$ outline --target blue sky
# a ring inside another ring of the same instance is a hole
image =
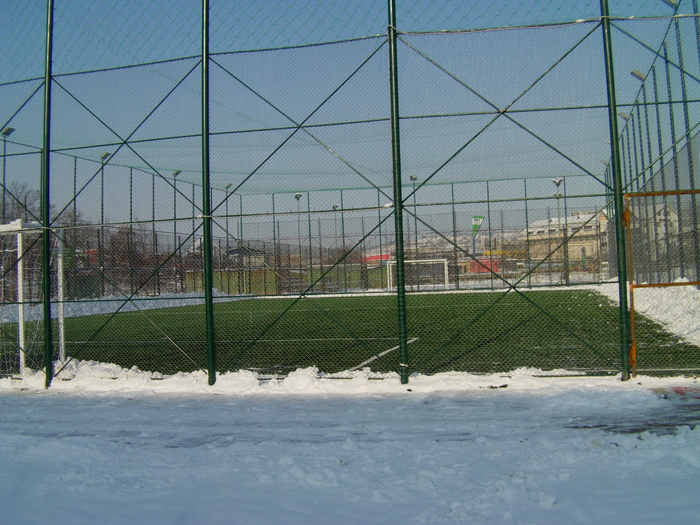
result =
[[[308,123],[322,124],[388,117],[387,56],[383,38],[311,48],[222,55],[229,51],[275,48],[366,37],[386,33],[387,6],[385,1],[211,1],[211,51],[217,54],[212,69],[212,129],[213,133],[294,126],[313,114]],[[84,0],[56,0],[54,70],[57,75],[194,56],[190,59],[160,65],[57,78],[61,86],[54,89],[54,148],[75,148],[75,154],[94,160],[130,134],[143,139],[199,133],[199,71],[196,66],[201,48],[201,3],[131,0],[107,3]],[[582,22],[568,28],[488,32],[468,35],[405,35],[399,49],[402,116],[494,111],[489,105],[450,77],[450,73],[501,109],[527,90],[516,106],[522,109],[604,105],[605,101],[600,30],[589,36],[565,61],[528,91],[538,77],[596,24]],[[389,186],[388,126],[385,122],[328,126],[294,134],[282,152],[265,161],[266,157],[293,132],[286,130],[215,136],[212,140],[212,182],[217,188],[240,183],[261,164],[265,164],[241,190],[252,192],[367,186],[367,179],[379,186]],[[433,31],[541,24],[599,17],[599,1],[429,2],[397,1],[397,26],[400,31]],[[580,170],[512,122],[502,118],[432,180],[438,182],[582,174]],[[40,81],[6,86],[1,83],[43,75],[45,3],[7,0],[1,5],[0,32],[4,51],[0,56],[0,119],[4,123],[40,85]],[[524,114],[512,117],[596,173],[602,173],[607,153],[607,116],[604,110],[581,108],[567,111]],[[493,117],[483,115],[406,121],[402,122],[404,171],[425,178]],[[199,180],[199,142],[197,137],[135,145],[137,155],[123,147],[111,163],[157,169],[166,175],[183,169],[182,179]],[[647,71],[655,56],[618,32],[615,36],[619,102],[632,104],[639,91],[640,83],[628,74],[633,69]],[[19,129],[12,140],[35,144],[41,137],[41,96],[38,92],[9,124]],[[623,17],[672,14],[663,1],[643,1],[611,2],[611,15]],[[657,48],[669,21],[618,22],[653,48]],[[439,63],[443,71],[410,49],[409,44]],[[324,99],[348,77],[349,83],[323,104]],[[255,92],[243,87],[231,74],[238,74]],[[687,67],[699,70],[695,55]],[[147,115],[162,100],[166,100],[152,116]],[[330,146],[339,157],[332,155],[319,141]],[[693,4],[686,0],[683,9],[687,12]]]
[[[201,9],[199,1],[123,0],[116,2],[96,2],[89,0],[55,0],[55,73],[62,73],[162,60],[201,53]],[[211,51],[218,52],[267,48],[325,42],[383,34],[387,25],[387,3],[383,0],[359,0],[352,2],[317,0],[273,0],[262,2],[255,0],[210,0]],[[445,0],[441,2],[428,2],[417,0],[398,0],[397,5],[397,24],[400,31],[437,31],[550,23],[598,17],[600,8],[598,0],[577,0],[564,2],[547,0],[509,1],[497,2]],[[0,82],[40,76],[43,72],[45,5],[43,1],[3,0],[0,30],[3,52],[0,58]],[[671,9],[660,0],[610,1],[612,16],[631,16],[668,15]],[[685,0],[685,11],[691,7],[691,2]]]

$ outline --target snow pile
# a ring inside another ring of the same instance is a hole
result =
[[[284,377],[268,379],[249,371],[230,372],[217,375],[216,384],[209,386],[206,372],[179,373],[169,376],[139,370],[135,367],[127,370],[113,364],[71,360],[52,382],[51,390],[64,393],[94,392],[113,393],[143,392],[169,394],[274,395],[353,395],[444,392],[469,392],[504,389],[523,391],[546,391],[582,388],[611,389],[617,391],[644,388],[694,387],[698,381],[692,377],[658,378],[640,376],[631,382],[621,382],[619,377],[594,377],[572,374],[564,370],[546,371],[528,368],[521,368],[508,373],[474,374],[463,372],[449,372],[427,376],[415,374],[410,377],[407,385],[401,384],[398,373],[377,373],[367,369],[343,373],[336,376],[319,374],[319,370],[314,367],[299,369]],[[31,372],[22,380],[0,378],[0,391],[27,390],[44,391],[45,375],[40,372]]]
[[[688,342],[700,346],[700,292],[696,286],[684,286],[641,288],[634,289],[634,310],[660,323],[667,330],[677,335]],[[616,304],[619,302],[618,288],[617,284],[597,285],[591,288],[605,295]],[[676,282],[688,282],[687,279],[681,279]]]
[[[64,317],[77,317],[100,314],[109,314],[117,311],[124,312],[205,304],[201,293],[181,293],[179,294],[162,294],[156,298],[145,296],[135,296],[130,299],[124,296],[108,296],[98,299],[88,299],[68,302],[64,303]],[[18,304],[0,305],[0,323],[16,323],[18,319]],[[24,313],[25,321],[35,321],[43,319],[43,305],[39,303],[25,304]],[[247,297],[231,296],[218,290],[213,290],[214,302],[232,301],[250,299]],[[53,310],[55,316],[57,306],[53,304]]]

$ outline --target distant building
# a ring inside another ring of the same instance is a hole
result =
[[[670,275],[676,275],[676,271],[683,266],[679,247],[683,244],[680,233],[680,219],[676,210],[672,207],[665,204],[655,203],[650,205],[645,203],[644,205],[629,205],[629,229],[631,236],[632,255],[634,263],[635,279],[642,281],[652,281],[660,278],[659,273],[670,272],[664,279],[671,279]]]
[[[569,266],[597,264],[607,259],[608,251],[608,219],[605,212],[572,212],[568,217],[556,217],[532,222],[516,236],[516,241],[520,249],[526,251],[528,260],[536,262],[547,257],[549,261],[560,263],[567,259]],[[569,239],[565,246],[558,248],[565,240]]]
[[[653,204],[642,206],[630,206],[630,214],[631,228],[633,232],[644,232],[645,240],[647,242],[655,243],[659,242],[663,244],[667,241],[674,243],[679,233],[679,216],[675,209],[665,204]]]

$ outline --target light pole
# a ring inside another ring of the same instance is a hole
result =
[[[101,278],[100,280],[101,284],[101,295],[105,296],[105,277],[104,273],[105,269],[104,250],[104,226],[105,222],[104,203],[105,194],[104,177],[104,165],[111,155],[111,152],[105,152],[100,156],[101,168],[100,166],[101,186],[101,202],[100,223],[99,246],[99,255]]]
[[[561,260],[562,267],[561,276],[561,282],[568,281],[567,261],[565,255],[566,249],[565,245],[566,241],[566,229],[562,225],[560,200],[563,194],[560,190],[560,186],[564,179],[560,178],[558,179],[552,179],[557,191],[554,194],[557,201],[557,227],[562,233],[562,249],[564,254]]]
[[[100,223],[103,227],[105,221],[104,218],[104,206],[105,188],[104,171],[104,167],[106,162],[112,153],[106,152],[100,156],[101,168],[100,166],[101,186],[101,213],[100,217],[101,219]]]
[[[332,205],[332,209],[334,212],[334,244],[335,258],[337,261],[338,253],[338,238],[337,215],[337,210],[339,206],[338,204],[334,204]]]
[[[339,286],[338,272],[338,257],[339,253],[338,246],[338,216],[337,212],[339,205],[334,203],[332,206],[334,221],[334,255],[332,264],[334,265],[335,271],[335,278],[337,286]]]
[[[15,130],[15,128],[7,127],[0,132],[3,139],[3,172],[2,176],[3,194],[2,211],[3,225],[6,221],[6,166],[7,144],[7,139]]]
[[[229,189],[232,185],[232,183],[227,183],[225,186],[225,211],[226,217],[225,224],[226,246],[226,264],[228,267],[229,247]]]
[[[312,237],[312,233],[310,199],[310,192],[306,192],[307,210],[307,214],[308,236],[309,243],[308,250],[308,260],[307,264],[308,268],[308,275],[311,277],[309,282],[313,282],[313,258]]]
[[[418,260],[418,241],[417,218],[416,195],[416,186],[417,176],[411,174],[410,179],[412,183],[413,190],[412,194],[413,198],[414,238],[414,253],[413,258]],[[416,271],[414,271],[413,274],[414,281],[417,287],[417,290],[420,291],[420,274]],[[418,266],[414,266],[414,270],[418,270]],[[409,237],[410,239],[410,232]]]
[[[302,267],[301,256],[302,252],[301,245],[301,238],[300,215],[300,200],[303,194],[299,193],[295,193],[294,196],[297,202],[297,219],[298,241],[298,246],[299,268],[299,279],[301,280]]]
[[[181,174],[181,170],[177,170],[172,173],[173,179],[173,250],[173,254],[177,249],[178,251],[177,232],[177,177]],[[175,292],[179,291],[178,290],[178,280],[179,275],[178,268],[179,259],[176,258],[174,275],[175,281]]]
[[[343,277],[344,291],[348,291],[348,283],[347,258],[346,237],[345,218],[344,211],[345,207],[344,202],[344,194],[343,189],[340,189],[340,198],[341,220],[341,232],[342,242],[341,246],[343,257]]]
[[[244,237],[243,224],[243,207],[242,194],[239,194],[239,215],[238,236],[238,240],[237,240],[239,247]]]
[[[411,174],[410,179],[412,181],[413,193],[413,203],[414,225],[414,258],[418,258],[418,241],[417,218],[416,191],[416,186],[417,176]]]

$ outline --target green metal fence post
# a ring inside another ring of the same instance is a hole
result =
[[[619,135],[617,121],[617,112],[613,58],[608,5],[607,0],[601,0],[601,10],[608,104],[609,128],[611,147],[611,160],[609,166],[613,183],[614,200],[613,205],[615,217],[615,227],[617,251],[618,284],[619,302],[620,349],[622,380],[626,381],[630,379],[630,366],[629,362],[630,342],[630,322],[627,289],[628,285],[627,266],[627,257],[623,216],[624,203],[620,164]]]
[[[211,214],[210,162],[209,157],[209,33],[209,0],[203,0],[202,25],[202,151],[202,210],[203,232],[203,252],[206,336],[207,354],[208,382],[212,386],[216,381],[216,351],[214,333],[213,288],[212,257]]]
[[[54,7],[53,0],[47,0],[46,37],[44,92],[43,139],[42,153],[41,196],[42,248],[43,279],[42,283],[43,295],[44,345],[45,388],[50,387],[53,377],[53,341],[51,303],[51,274],[50,270],[51,260],[51,239],[50,228],[51,224],[50,211],[50,160],[51,102],[53,35],[53,15]]]
[[[403,221],[403,204],[400,149],[398,87],[396,37],[396,12],[394,0],[388,0],[389,18],[388,32],[389,36],[389,73],[390,91],[393,172],[393,188],[395,223],[396,264],[399,352],[399,371],[402,384],[407,384],[409,375],[408,360],[405,291]]]

